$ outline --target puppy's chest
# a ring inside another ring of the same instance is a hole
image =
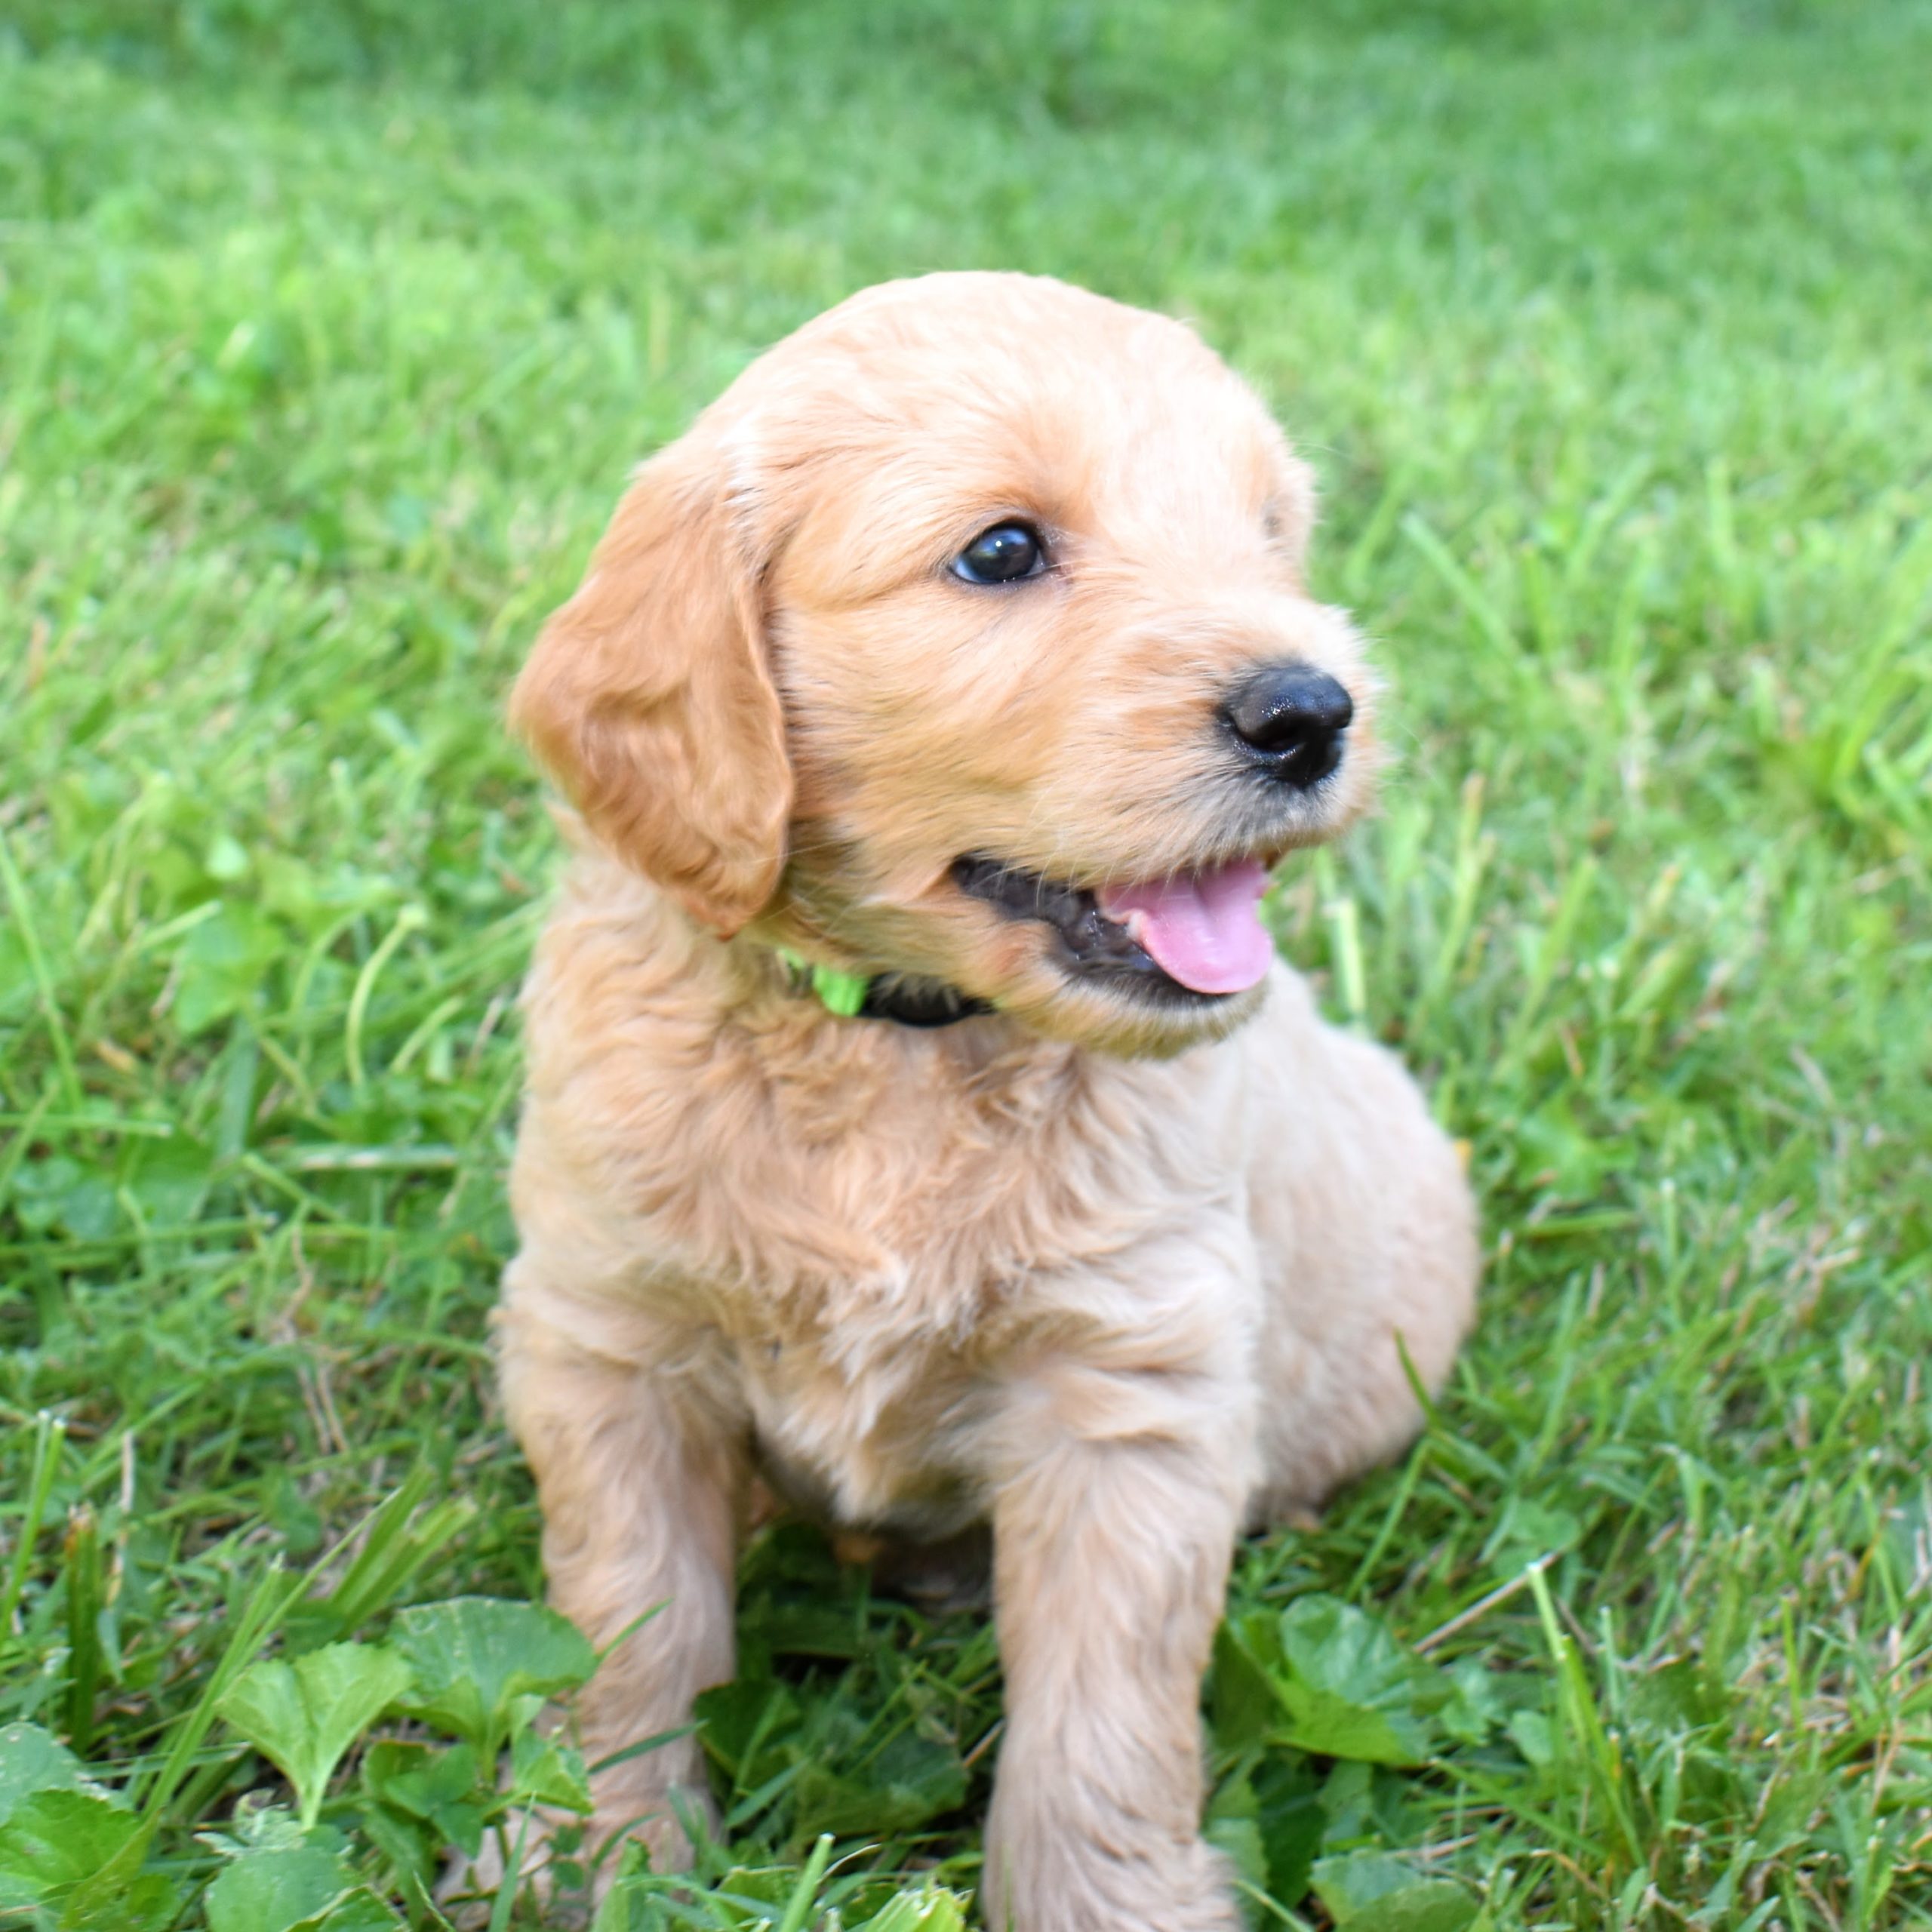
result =
[[[1072,1272],[1185,1214],[1226,1172],[1183,1116],[1201,1111],[1166,1069],[1085,1068],[1061,1061],[968,1077],[940,1057],[853,1053],[844,1061],[777,1075],[764,1066],[734,1068],[728,1078],[679,1084],[667,1073],[651,1131],[626,1140],[635,1193],[657,1238],[719,1294],[792,1327],[817,1330],[835,1352],[854,1328],[958,1346],[1010,1310],[1027,1282]]]
[[[568,1151],[571,1170],[608,1210],[607,1253],[669,1344],[723,1371],[779,1485],[849,1519],[888,1520],[908,1509],[926,1521],[955,1507],[1003,1377],[1043,1333],[1120,1317],[1122,1258],[1225,1197],[1241,1163],[1235,1063],[1219,1054],[1155,1064],[1100,1062],[1039,1041],[988,1064],[857,1023],[808,1037],[646,1028],[620,1038],[545,1023],[536,1029],[541,1072],[525,1131]]]
[[[686,1211],[674,1216],[687,1254],[734,1321],[755,1339],[759,1361],[823,1361],[838,1375],[866,1375],[884,1359],[930,1378],[967,1369],[1037,1313],[1046,1287],[1122,1248],[1177,1208],[1161,1190],[1104,1184],[1069,1187],[1055,1134],[989,1135],[937,1131],[932,1114],[882,1106],[869,1118],[823,1137],[774,1131],[736,1173],[694,1162],[687,1174]]]
[[[1188,1217],[1227,1182],[1225,1165],[1201,1156],[1199,1137],[1172,1133],[1173,1109],[1164,1115],[1117,1078],[1099,1093],[1070,1082],[1023,1106],[1007,1095],[948,1093],[937,1083],[880,1082],[858,1105],[848,1087],[820,1106],[811,1093],[779,1091],[748,1132],[741,1122],[728,1161],[707,1157],[716,1123],[696,1120],[678,1140],[678,1185],[663,1194],[655,1226],[674,1242],[728,1346],[747,1420],[775,1484],[800,1503],[849,1521],[943,1528],[972,1510],[975,1452],[1011,1364],[1042,1331],[1091,1318],[1092,1284],[1150,1234]]]
[[[970,1520],[979,1506],[976,1447],[993,1401],[995,1383],[971,1351],[914,1340],[896,1350],[866,1345],[853,1355],[850,1335],[778,1333],[769,1326],[737,1340],[736,1375],[756,1460],[770,1484],[795,1506],[822,1517],[850,1524],[940,1534]]]

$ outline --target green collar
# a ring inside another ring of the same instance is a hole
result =
[[[779,958],[789,972],[795,989],[812,992],[829,1013],[841,1017],[853,1017],[862,1011],[871,983],[870,976],[843,971],[810,962],[792,949],[781,947],[776,949]]]
[[[994,1011],[989,1004],[950,988],[895,974],[872,976],[844,971],[811,962],[791,949],[777,948],[777,955],[789,974],[795,991],[812,993],[828,1012],[840,1018],[861,1017],[890,1021],[921,1029],[943,1026]]]

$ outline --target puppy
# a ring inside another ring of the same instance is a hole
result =
[[[1257,902],[1283,854],[1338,833],[1368,801],[1375,763],[1372,682],[1349,623],[1303,587],[1312,483],[1255,396],[1185,327],[1046,279],[950,273],[863,292],[781,343],[635,477],[574,597],[552,617],[515,690],[512,718],[574,805],[577,851],[527,986],[528,1083],[511,1186],[520,1239],[497,1320],[506,1407],[539,1483],[553,1600],[600,1644],[662,1604],[603,1664],[579,1712],[590,1759],[688,1724],[694,1694],[732,1675],[734,1545],[753,1473],[835,1524],[933,1540],[989,1522],[1008,1715],[986,1838],[986,1915],[1008,1932],[1183,1932],[1241,1923],[1219,1860],[1202,1841],[1198,1689],[1239,1531],[1310,1503],[1411,1440],[1420,1420],[1401,1358],[1437,1386],[1472,1316],[1475,1216],[1457,1156],[1392,1057],[1320,1021],[1304,983],[1275,958]],[[615,1764],[596,1779],[596,1833],[636,1829],[663,1870],[689,1856],[677,1808],[705,1804],[700,1748],[689,1737]]]

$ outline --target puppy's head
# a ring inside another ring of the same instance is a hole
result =
[[[515,690],[512,716],[605,844],[716,932],[795,945],[831,964],[942,983],[992,1002],[1044,1033],[1118,1051],[1169,1051],[1231,1028],[1257,1005],[1271,949],[1256,909],[1269,869],[1290,848],[1333,836],[1366,802],[1374,771],[1370,678],[1346,617],[1311,600],[1300,574],[1312,513],[1310,478],[1253,394],[1183,326],[1047,280],[961,273],[874,288],[820,318],[755,364],[688,433],[640,469],[576,595],[552,617]]]

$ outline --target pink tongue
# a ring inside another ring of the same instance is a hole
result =
[[[1258,903],[1268,884],[1268,874],[1259,862],[1247,859],[1199,874],[1104,889],[1097,895],[1100,910],[1106,918],[1126,925],[1133,913],[1142,915],[1132,924],[1138,943],[1171,977],[1196,992],[1213,994],[1232,993],[1251,988],[1264,978],[1273,957],[1273,946],[1258,916]]]

